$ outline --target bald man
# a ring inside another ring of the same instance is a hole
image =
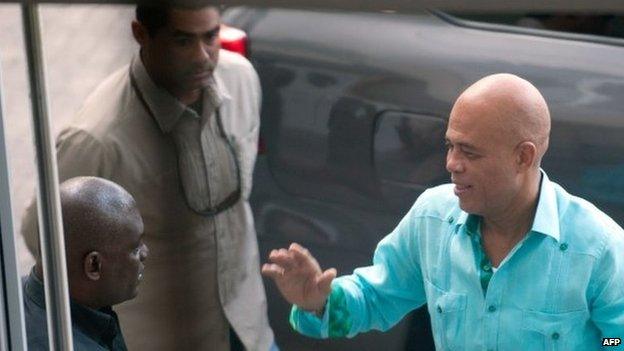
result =
[[[133,298],[137,295],[137,287],[142,278],[144,267],[143,263],[148,254],[148,250],[142,239],[143,235],[143,222],[132,196],[121,187],[112,182],[97,177],[78,177],[66,181],[60,185],[60,193],[66,248],[66,255],[74,345],[74,350],[111,350],[116,351],[127,350],[119,325],[119,321],[111,306]],[[42,263],[39,257],[29,276],[24,283],[24,301],[28,346],[28,350],[48,350],[44,289],[42,282]]]
[[[437,350],[599,350],[603,344],[603,338],[624,338],[624,231],[610,218],[588,202],[572,195],[550,180],[539,165],[548,147],[550,116],[545,100],[532,84],[514,75],[496,74],[482,79],[464,91],[453,106],[446,134],[447,156],[446,165],[453,183],[426,190],[394,230],[380,242],[375,252],[372,266],[356,269],[353,274],[335,279],[335,269],[322,270],[309,252],[297,244],[271,252],[262,272],[273,279],[286,299],[294,305],[290,317],[291,325],[301,333],[319,338],[352,336],[371,329],[387,330],[412,310],[427,303]]]

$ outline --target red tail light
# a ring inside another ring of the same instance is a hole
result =
[[[221,43],[221,47],[226,50],[238,53],[245,57],[248,57],[248,38],[246,33],[242,30],[222,24],[220,29],[219,36]]]

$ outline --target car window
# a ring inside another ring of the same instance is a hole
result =
[[[503,14],[452,14],[458,18],[471,21],[514,26],[521,28],[539,29],[567,33],[601,36],[613,38],[624,38],[624,16],[611,14],[590,14],[557,12],[558,13],[525,13]]]

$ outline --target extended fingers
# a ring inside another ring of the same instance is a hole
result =
[[[292,253],[285,249],[280,249],[278,250],[272,250],[269,255],[269,260],[273,263],[280,266],[285,270],[291,270],[296,268],[297,263],[294,258]]]
[[[290,246],[288,251],[291,253],[297,265],[301,267],[308,267],[320,271],[320,267],[318,263],[314,257],[310,253],[307,249],[296,243],[292,243]]]
[[[263,266],[263,273],[271,277],[278,278],[290,272],[302,272],[300,273],[319,275],[322,273],[316,259],[311,255],[307,249],[296,243],[292,243],[288,249],[278,249],[272,250],[269,254],[269,264]]]

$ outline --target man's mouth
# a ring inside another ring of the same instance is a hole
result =
[[[194,79],[204,79],[208,78],[212,75],[212,71],[208,70],[203,70],[205,71],[194,72],[191,74]]]
[[[454,190],[455,195],[460,196],[464,194],[469,191],[472,187],[473,186],[469,185],[458,184],[456,182]]]

